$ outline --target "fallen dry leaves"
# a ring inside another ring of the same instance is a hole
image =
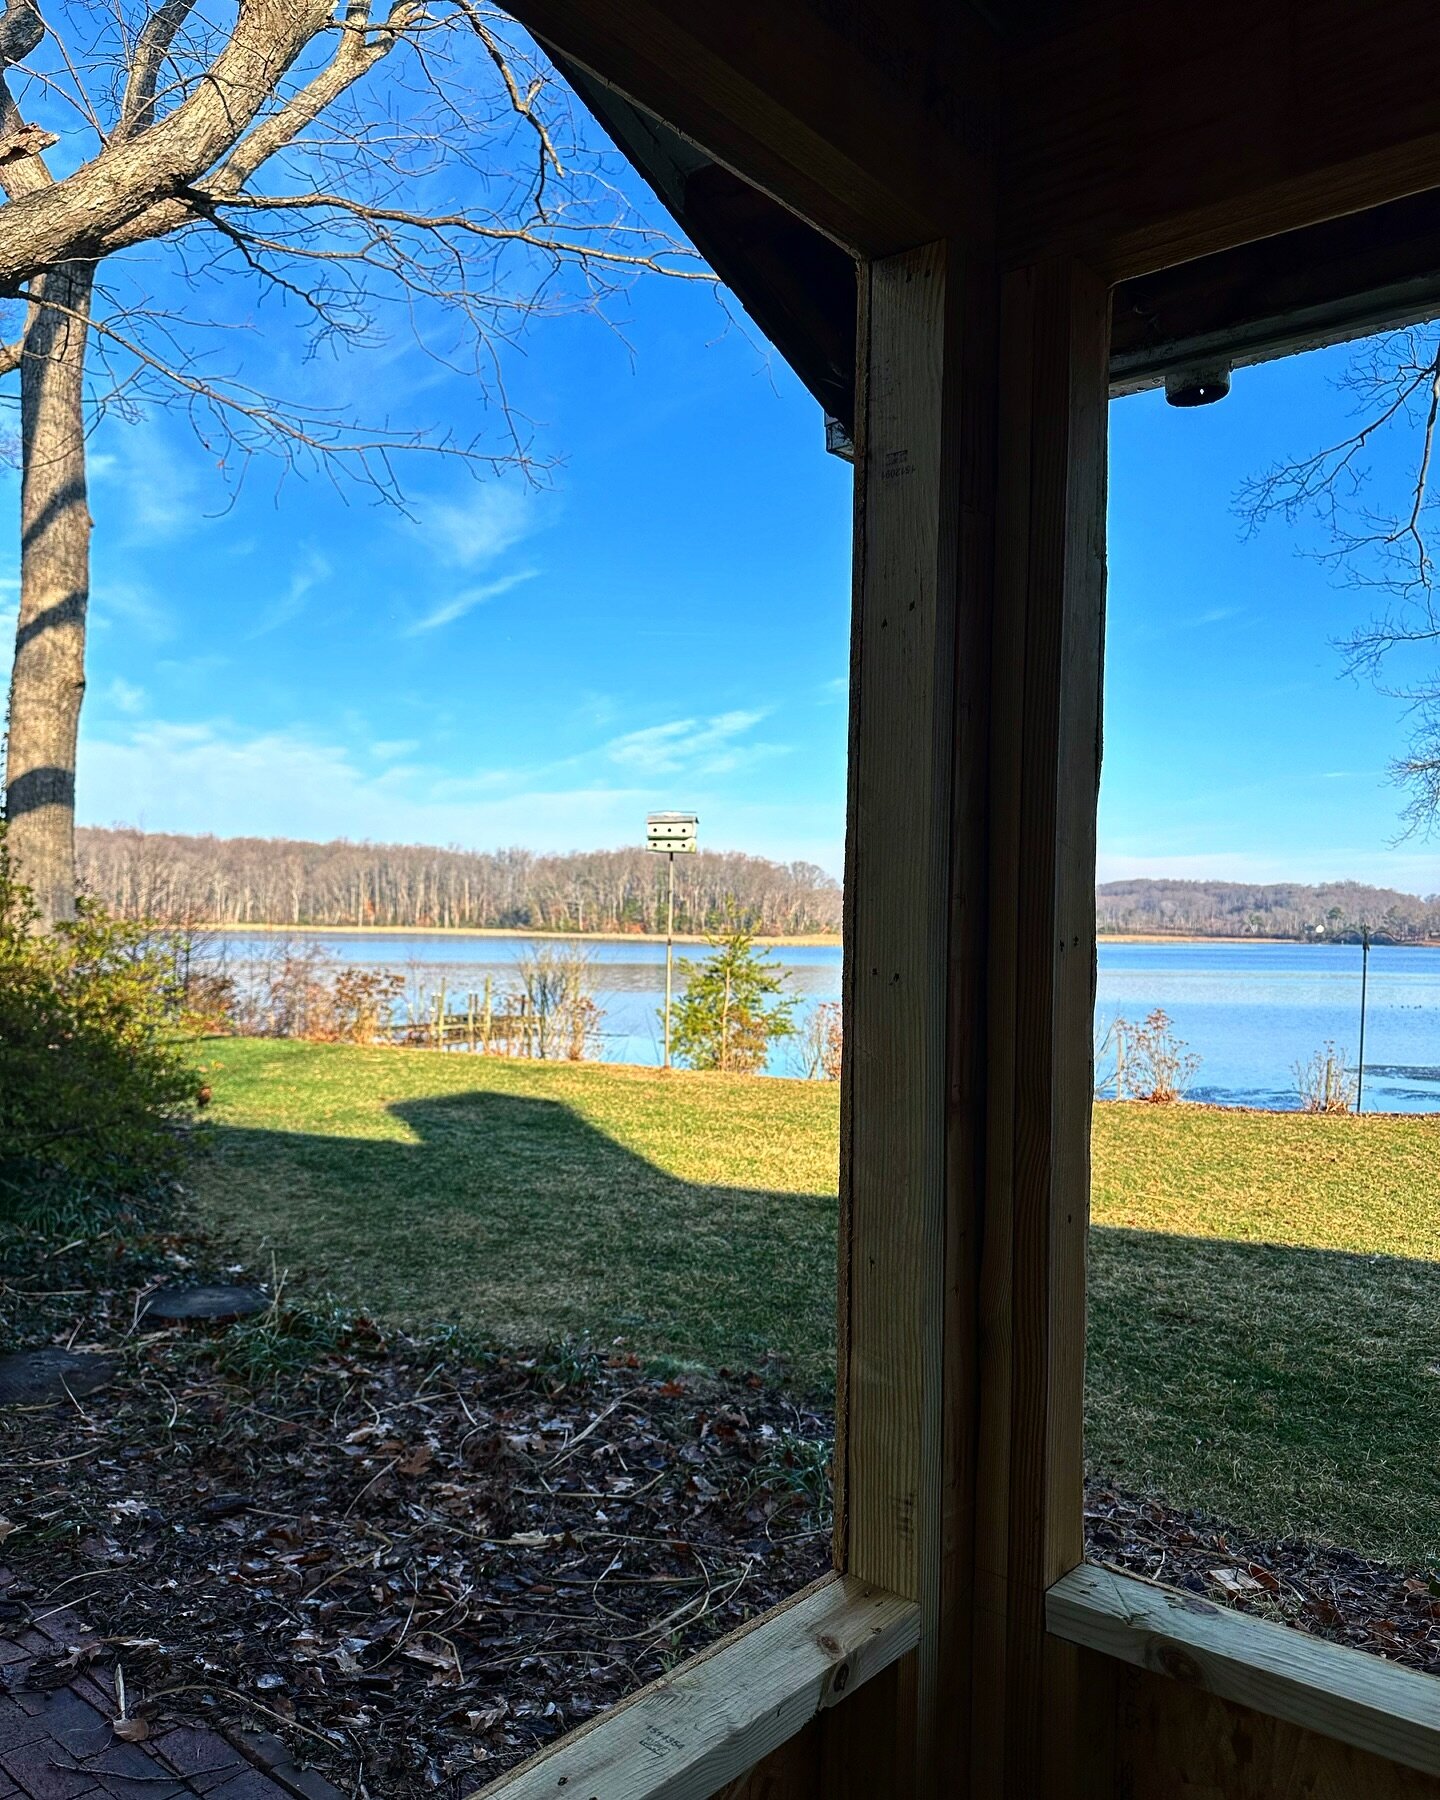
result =
[[[825,1501],[789,1448],[824,1441],[830,1423],[755,1374],[705,1381],[647,1376],[632,1357],[469,1357],[353,1321],[293,1367],[281,1363],[258,1382],[226,1374],[203,1354],[221,1335],[128,1332],[135,1296],[121,1267],[90,1300],[81,1337],[124,1352],[115,1382],[79,1408],[0,1414],[0,1456],[15,1472],[5,1502],[27,1527],[6,1546],[13,1579],[0,1595],[0,1632],[67,1605],[88,1625],[86,1640],[31,1665],[30,1681],[59,1687],[91,1663],[124,1676],[117,1735],[132,1742],[175,1721],[281,1732],[294,1753],[350,1792],[461,1795],[674,1664],[682,1655],[802,1587],[829,1563]]]
[[[1202,1514],[1168,1506],[1099,1481],[1091,1481],[1086,1494],[1086,1540],[1089,1559],[1203,1595],[1215,1601],[1431,1673],[1440,1674],[1440,1581],[1434,1574],[1394,1567],[1340,1547],[1295,1538],[1276,1540],[1257,1538]]]

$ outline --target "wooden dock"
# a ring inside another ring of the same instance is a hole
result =
[[[389,1022],[379,1028],[378,1039],[384,1043],[514,1057],[534,1057],[540,1052],[545,1022],[524,994],[496,1002],[492,978],[487,977],[482,991],[467,992],[462,1009],[454,1010],[443,984],[424,1018]]]

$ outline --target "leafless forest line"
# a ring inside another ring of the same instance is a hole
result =
[[[513,928],[584,933],[665,930],[665,860],[639,848],[545,856],[518,849],[478,852],[415,846],[176,835],[91,827],[77,834],[81,883],[124,918],[237,925]],[[676,928],[684,933],[720,928],[731,919],[762,935],[795,935],[839,930],[840,884],[812,863],[782,864],[738,853],[703,852],[676,859]]]
[[[145,833],[138,830],[88,828],[77,834],[81,876],[86,887],[126,919],[231,925],[510,928],[583,933],[664,931],[664,860],[636,848],[549,856],[517,849],[479,852],[418,846]],[[1420,942],[1440,938],[1440,896],[1422,897],[1352,882],[1248,884],[1219,881],[1138,879],[1102,884],[1096,893],[1099,931],[1315,940],[1352,938],[1365,925],[1381,940]],[[736,852],[706,852],[676,859],[676,926],[686,934],[719,928],[731,920],[768,937],[839,931],[841,885],[813,863],[778,863]]]

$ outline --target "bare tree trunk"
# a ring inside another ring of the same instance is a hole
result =
[[[76,890],[74,808],[77,731],[85,684],[84,663],[91,525],[87,499],[84,370],[94,263],[75,260],[58,265],[35,283],[36,304],[26,333],[21,368],[22,485],[21,490],[21,594],[10,696],[6,804],[9,843],[20,878],[32,889],[44,925],[74,918]]]

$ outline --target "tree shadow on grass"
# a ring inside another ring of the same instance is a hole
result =
[[[836,1198],[701,1184],[681,1180],[615,1141],[561,1101],[478,1090],[396,1102],[387,1109],[414,1132],[414,1143],[217,1126],[213,1161],[198,1183],[206,1218],[251,1250],[273,1250],[280,1264],[391,1321],[413,1326],[456,1322],[493,1341],[535,1345],[573,1335],[707,1366],[753,1366],[767,1356],[784,1358],[784,1371],[806,1390],[833,1384]]]
[[[1125,1487],[1208,1512],[1260,1533],[1321,1539],[1392,1561],[1419,1564],[1435,1557],[1440,1527],[1440,1264],[1412,1259],[1177,1236],[1096,1226],[1090,1236],[1087,1451],[1091,1467]]]

